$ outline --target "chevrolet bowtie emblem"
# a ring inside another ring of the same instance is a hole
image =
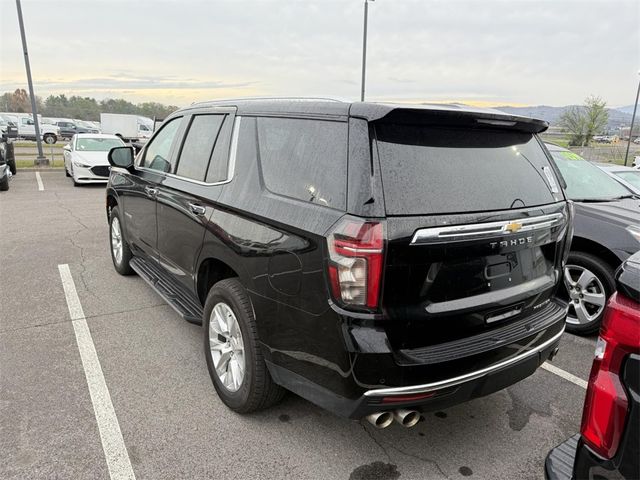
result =
[[[522,224],[517,222],[512,222],[504,226],[505,230],[511,233],[515,233],[519,231],[522,227]]]

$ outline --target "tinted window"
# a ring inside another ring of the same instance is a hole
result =
[[[534,135],[518,132],[482,129],[477,130],[389,124],[383,124],[376,127],[377,142],[381,166],[386,209],[388,214],[434,214],[513,209],[551,203],[555,201],[547,175],[554,181],[554,189],[558,185],[544,152]]]
[[[258,138],[260,159],[265,186],[272,192],[303,200],[337,208],[345,208],[346,202],[347,136],[347,123],[296,119],[270,118],[258,118]]]
[[[171,147],[178,131],[182,118],[176,118],[167,123],[149,143],[146,147],[144,161],[144,167],[161,171],[166,173],[172,171],[173,167],[170,156],[171,151]]]
[[[208,165],[213,152],[213,147],[221,125],[225,115],[198,115],[193,117],[185,140],[182,148],[176,174],[182,176],[200,181],[204,181]]]
[[[573,200],[596,199],[608,199],[627,195],[631,194],[628,190],[614,179],[597,167],[571,151],[553,151],[552,149],[551,153],[567,185],[566,192],[567,196]]]
[[[214,149],[213,155],[210,162],[206,180],[209,183],[221,182],[227,180],[228,174],[228,169],[229,153],[231,132],[233,125],[233,121],[231,116],[225,116],[225,120],[221,129],[218,135]]]

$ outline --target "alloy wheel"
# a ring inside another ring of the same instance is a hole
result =
[[[111,245],[114,258],[116,264],[120,265],[122,258],[123,253],[122,236],[121,228],[120,226],[118,217],[115,215],[111,223]]]
[[[245,373],[245,364],[244,345],[240,326],[231,308],[224,301],[215,305],[212,311],[209,323],[209,345],[214,368],[217,376],[224,387],[231,392],[236,392],[242,385]]]
[[[605,307],[606,299],[606,295],[604,287],[602,283],[594,273],[583,267],[576,265],[566,265],[564,272],[564,281],[569,297],[569,312],[567,318],[568,323],[580,325],[585,325],[596,321],[600,316]]]

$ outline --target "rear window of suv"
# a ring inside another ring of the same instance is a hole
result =
[[[553,175],[546,155],[535,137],[531,134],[503,130],[447,128],[392,124],[378,124],[376,128],[377,143],[380,159],[387,215],[413,215],[469,212],[513,209],[553,203],[557,200],[551,190],[547,175]]]

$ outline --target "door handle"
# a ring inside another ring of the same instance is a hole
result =
[[[192,212],[193,213],[200,216],[205,215],[206,211],[206,207],[197,204],[191,203],[189,203],[189,207]]]
[[[156,196],[158,191],[156,188],[146,186],[145,189],[146,194],[150,197],[154,197]]]

